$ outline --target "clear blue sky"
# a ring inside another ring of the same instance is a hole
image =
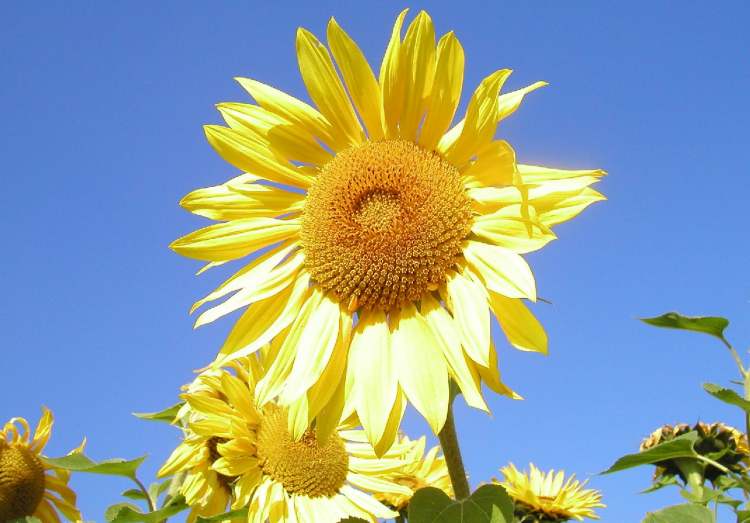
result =
[[[467,51],[467,87],[498,67],[513,67],[512,89],[543,78],[552,85],[529,96],[522,109],[500,128],[523,162],[571,168],[605,168],[610,174],[598,187],[610,198],[557,230],[561,239],[531,257],[541,294],[555,304],[535,307],[551,337],[550,357],[514,352],[500,341],[502,370],[507,382],[527,398],[523,403],[492,397],[493,419],[460,406],[457,414],[467,466],[474,486],[509,461],[575,472],[583,478],[605,469],[618,455],[636,449],[642,437],[664,422],[706,420],[742,423],[737,413],[715,402],[699,389],[702,381],[723,382],[733,375],[733,365],[722,347],[701,335],[655,330],[635,319],[673,309],[731,317],[730,337],[741,347],[750,346],[750,260],[746,230],[748,183],[749,8],[745,2],[559,2],[461,2],[410,5],[428,9],[440,32],[455,30]],[[0,308],[3,394],[0,398],[0,420],[17,415],[37,419],[42,403],[53,409],[58,421],[48,453],[61,455],[86,435],[93,458],[150,456],[144,470],[148,479],[178,441],[175,429],[134,419],[130,413],[169,405],[193,369],[206,364],[231,324],[227,320],[193,332],[187,309],[229,273],[219,269],[196,279],[197,264],[168,251],[169,241],[205,223],[177,207],[178,199],[193,188],[219,183],[236,173],[205,144],[201,124],[219,122],[215,102],[248,100],[232,76],[251,76],[305,97],[294,54],[294,29],[302,24],[321,36],[331,14],[358,41],[370,60],[379,63],[394,17],[404,5],[385,1],[374,5],[322,2],[92,2],[4,3],[0,17],[0,71],[2,187],[0,208],[2,301]],[[646,510],[679,500],[676,492],[640,496],[652,470],[640,469],[608,477],[592,476],[591,485],[605,492],[604,522],[638,522]],[[86,518],[102,522],[104,508],[129,486],[122,480],[79,475],[73,480]],[[404,428],[414,436],[427,426],[410,412]]]

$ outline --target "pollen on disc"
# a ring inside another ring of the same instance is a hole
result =
[[[470,203],[457,168],[436,153],[405,140],[388,140],[367,143],[340,153],[322,168],[306,199],[301,234],[306,267],[315,281],[351,308],[390,310],[420,299],[424,293],[442,284],[461,256],[461,244],[469,234],[473,222]]]

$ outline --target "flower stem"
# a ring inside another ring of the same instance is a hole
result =
[[[449,402],[447,416],[443,429],[439,432],[438,436],[446,462],[446,463],[456,499],[459,500],[467,498],[470,494],[470,490],[460,451],[453,414],[453,394],[451,394],[451,398]]]

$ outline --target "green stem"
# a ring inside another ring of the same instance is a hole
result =
[[[438,436],[445,459],[455,496],[457,500],[468,498],[470,494],[470,490],[460,451],[453,414],[453,396],[452,394],[448,407],[448,411],[446,421],[443,429],[439,432]]]
[[[150,495],[148,491],[141,481],[134,475],[132,478],[142,492],[145,496],[149,507],[149,512],[154,512],[156,509]]]

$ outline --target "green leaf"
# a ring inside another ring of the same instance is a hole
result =
[[[650,493],[661,489],[668,486],[680,486],[680,485],[675,476],[660,476],[654,480],[651,486],[640,492],[641,494]]]
[[[141,419],[163,422],[171,424],[174,421],[175,417],[180,409],[184,404],[184,402],[179,402],[158,412],[144,413],[133,413],[133,415]]]
[[[137,470],[146,457],[145,456],[131,460],[126,460],[118,458],[96,462],[87,457],[81,453],[77,453],[58,458],[50,458],[44,457],[43,460],[50,465],[72,471],[111,475],[128,477],[134,479]]]
[[[340,519],[338,523],[367,523],[367,521],[363,519],[359,518],[351,517],[349,517],[344,519]]]
[[[694,430],[685,434],[651,448],[645,451],[634,454],[627,455],[620,458],[608,469],[601,474],[607,474],[631,468],[642,465],[651,464],[670,459],[684,457],[698,457],[693,447],[698,438],[698,434]]]
[[[14,519],[9,521],[8,523],[42,523],[42,522],[39,518],[32,516],[26,516],[26,517]]]
[[[704,390],[716,398],[728,404],[737,406],[744,410],[745,412],[750,413],[750,401],[744,399],[734,390],[722,387],[716,384],[710,383],[703,384]]]
[[[408,519],[410,523],[513,523],[513,502],[502,487],[498,485],[484,485],[478,489],[467,499],[455,501],[450,498],[442,491],[436,488],[429,487],[418,490],[410,501],[408,511]]]
[[[649,318],[642,318],[641,321],[651,325],[659,327],[679,329],[700,332],[712,335],[723,340],[724,338],[723,332],[729,324],[728,320],[721,317],[694,317],[684,316],[676,312],[670,312],[660,316]]]
[[[737,523],[750,523],[750,510],[740,510],[742,511],[737,511]]]
[[[208,517],[198,516],[195,523],[204,523],[220,521],[233,518],[246,517],[248,512],[248,508],[243,508],[239,509],[233,510],[232,511],[221,514]]]
[[[179,496],[166,506],[153,512],[145,513],[141,512],[139,508],[131,504],[125,503],[117,504],[109,507],[105,513],[105,519],[110,523],[159,523],[167,518],[172,516],[189,508],[182,496]]]
[[[697,504],[688,503],[669,507],[653,513],[648,513],[642,523],[716,523],[713,514],[707,507]]]
[[[122,496],[130,499],[139,500],[146,500],[147,498],[145,494],[141,490],[137,489],[129,489],[121,493]]]

